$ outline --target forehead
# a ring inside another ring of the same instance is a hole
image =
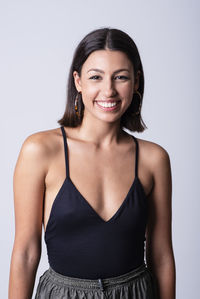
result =
[[[132,70],[133,66],[131,62],[128,58],[126,54],[124,52],[113,50],[98,50],[93,52],[89,55],[82,68],[86,71],[90,68],[94,67],[97,68],[104,70],[108,69],[113,71],[117,69],[123,68],[127,68],[131,70]]]

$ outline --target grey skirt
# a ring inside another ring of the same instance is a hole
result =
[[[67,298],[74,299],[140,299],[156,299],[157,295],[155,283],[155,278],[151,272],[148,268],[144,262],[141,266],[133,270],[122,275],[103,279],[86,279],[64,276],[54,271],[51,267],[47,270],[40,276],[39,281],[36,292],[35,299],[63,299]]]

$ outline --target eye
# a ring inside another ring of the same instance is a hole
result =
[[[119,79],[119,77],[124,80],[130,79],[128,77],[124,76],[117,76],[116,79],[118,77]]]
[[[121,80],[126,80],[130,79],[126,76],[124,76],[120,75],[122,76],[117,76],[114,78],[121,78]],[[99,78],[101,77],[97,75],[95,75],[91,77],[88,79],[95,80]]]
[[[99,78],[101,76],[95,75],[89,78],[90,79],[95,79],[96,77]]]

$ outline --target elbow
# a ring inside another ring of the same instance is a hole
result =
[[[39,264],[40,259],[41,255],[41,244],[36,243],[33,244],[29,244],[29,246],[17,246],[17,244],[14,244],[12,254],[12,259],[14,259],[16,263],[21,263],[29,265],[35,265]]]

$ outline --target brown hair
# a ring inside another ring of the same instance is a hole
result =
[[[121,51],[125,53],[133,64],[134,76],[136,76],[138,70],[140,71],[139,84],[138,90],[141,95],[141,99],[136,92],[134,93],[132,102],[125,112],[121,117],[120,126],[132,131],[143,132],[147,127],[143,121],[141,115],[141,111],[144,89],[144,79],[143,68],[137,46],[128,34],[118,29],[113,29],[108,27],[95,30],[89,33],[81,40],[76,49],[73,58],[68,77],[67,92],[67,101],[65,111],[63,117],[57,121],[61,126],[72,127],[80,126],[83,118],[84,106],[81,96],[81,93],[78,94],[78,106],[79,118],[76,114],[75,107],[75,99],[77,95],[77,90],[74,81],[73,72],[77,71],[80,77],[82,66],[91,53],[97,50],[107,49]],[[135,113],[139,110],[138,114]]]

